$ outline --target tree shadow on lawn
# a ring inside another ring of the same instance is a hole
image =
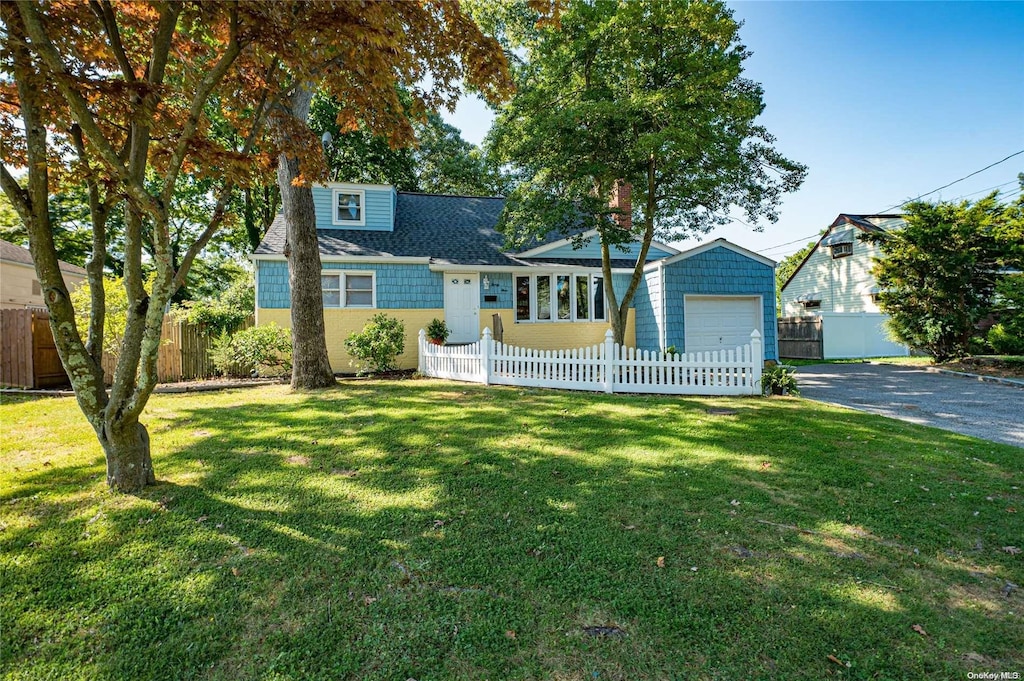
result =
[[[718,400],[597,396],[416,382],[393,385],[361,384],[297,399],[208,408],[179,403],[174,419],[201,433],[194,442],[155,458],[163,482],[139,498],[107,496],[97,517],[46,495],[57,471],[34,472],[11,497],[33,519],[0,534],[4,556],[15,556],[16,637],[3,656],[4,665],[101,677],[292,678],[551,678],[710,676],[819,678],[838,669],[827,656],[850,662],[853,675],[961,674],[980,665],[968,652],[1008,670],[1023,663],[1018,592],[1000,595],[1006,578],[1020,583],[1019,560],[997,550],[1021,537],[1008,488],[1021,478],[1009,448],[839,410],[806,410],[800,401]],[[61,489],[96,488],[94,469],[59,472]],[[618,626],[626,635],[588,636],[587,626]],[[737,414],[709,416],[707,406],[726,404]]]

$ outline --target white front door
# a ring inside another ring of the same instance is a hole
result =
[[[480,294],[478,273],[445,272],[445,299],[445,321],[450,330],[449,343],[474,342],[479,339],[480,331],[479,311],[480,307]]]
[[[685,353],[732,349],[750,342],[751,332],[755,329],[764,334],[761,311],[761,299],[757,297],[727,296],[684,296]]]

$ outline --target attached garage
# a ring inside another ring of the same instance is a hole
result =
[[[699,352],[732,349],[750,342],[751,332],[756,329],[763,337],[764,327],[761,298],[752,296],[718,296],[684,295],[684,327],[686,352]]]
[[[778,360],[775,296],[774,261],[742,248],[723,239],[719,239],[682,253],[650,264],[645,269],[645,284],[638,292],[636,300],[636,331],[638,348],[655,350],[673,347],[682,352],[698,352],[732,349],[750,342],[752,331],[757,330],[761,336],[765,359]]]

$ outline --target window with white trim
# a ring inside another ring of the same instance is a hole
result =
[[[321,272],[322,299],[324,308],[375,308],[375,273],[371,272],[340,271],[335,270]]]
[[[830,246],[831,253],[831,257],[835,259],[852,255],[853,251],[853,243],[838,243]]]
[[[333,223],[337,225],[360,226],[365,225],[364,207],[365,203],[365,191],[352,189],[333,189]]]
[[[569,274],[536,274],[515,276],[515,309],[517,322],[577,322],[602,321],[606,319],[603,278],[599,275],[573,273]]]

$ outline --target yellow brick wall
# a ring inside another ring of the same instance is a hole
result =
[[[382,312],[403,322],[405,326],[405,352],[397,358],[401,369],[415,369],[418,365],[418,331],[435,318],[444,319],[444,309],[416,309],[394,310],[366,309],[324,309],[328,355],[333,371],[340,373],[354,373],[357,368],[350,363],[351,359],[344,346],[344,340],[352,331],[359,332],[374,314]],[[492,326],[492,313],[501,313],[504,332],[504,342],[511,345],[547,350],[568,349],[591,346],[602,343],[610,324],[602,322],[572,323],[515,323],[513,310],[489,310],[481,310],[481,329]],[[290,309],[258,308],[256,318],[259,325],[274,323],[284,328],[290,328]],[[635,311],[631,309],[626,331],[626,345],[635,347]]]
[[[571,349],[596,345],[604,342],[605,334],[610,327],[608,322],[550,322],[516,323],[514,316],[515,311],[510,309],[489,310],[481,310],[481,333],[484,327],[492,327],[492,314],[497,313],[501,315],[505,344],[544,350]],[[635,346],[635,310],[630,309],[624,341],[627,346]]]
[[[435,318],[444,319],[444,309],[418,309],[396,310],[366,309],[359,310],[349,309],[325,309],[324,313],[328,355],[333,371],[340,373],[355,373],[357,369],[351,362],[351,358],[344,346],[344,341],[352,331],[359,333],[373,315],[382,312],[403,322],[405,326],[405,350],[398,358],[399,367],[403,369],[416,369],[418,364],[418,331]],[[257,323],[261,325],[276,322],[279,327],[290,328],[290,310],[261,308],[257,310]]]

